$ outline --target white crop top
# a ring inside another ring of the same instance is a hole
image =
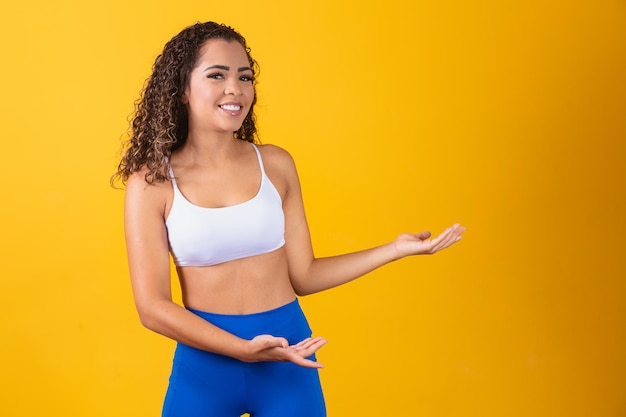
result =
[[[169,169],[174,191],[173,203],[166,221],[170,250],[176,266],[208,266],[266,253],[276,250],[284,245],[284,216],[281,197],[274,186],[266,175],[260,153],[256,146],[252,144],[258,158],[261,174],[261,183],[257,194],[251,199],[236,205],[219,208],[207,208],[195,205],[186,199],[177,186],[171,165]]]

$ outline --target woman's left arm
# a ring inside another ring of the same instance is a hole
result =
[[[289,266],[289,273],[293,287],[298,295],[306,295],[318,292],[347,283],[368,273],[386,264],[410,255],[433,254],[450,246],[460,240],[465,228],[457,224],[448,228],[439,235],[431,239],[430,231],[416,234],[401,234],[393,241],[373,248],[341,255],[319,258],[314,257],[308,225],[306,219],[300,184],[294,162],[287,152],[282,151],[281,160],[281,173],[286,182],[286,191],[282,201],[285,214],[285,244]]]

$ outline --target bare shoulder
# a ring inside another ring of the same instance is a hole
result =
[[[278,146],[270,144],[263,145],[257,145],[261,153],[265,167],[268,170],[277,172],[283,175],[293,175],[295,172],[295,163],[293,158],[289,152]]]
[[[260,145],[256,145],[264,157],[282,160],[280,159],[288,160],[292,160],[292,157],[288,151],[283,148],[276,145],[270,144],[264,144]]]
[[[266,173],[283,198],[283,201],[290,194],[289,190],[295,189],[299,188],[299,180],[294,160],[289,152],[279,146],[268,144],[258,146],[261,153]]]
[[[143,167],[138,171],[133,172],[129,177],[126,184],[126,189],[134,192],[138,191],[147,192],[157,192],[160,190],[165,189],[164,183],[157,183],[149,184],[145,178],[148,171],[147,167]]]
[[[145,167],[131,174],[127,181],[125,194],[126,196],[126,203],[131,205],[140,206],[144,208],[152,207],[160,211],[165,209],[172,197],[173,193],[172,187],[170,181],[150,184],[146,182],[145,177],[147,170]]]

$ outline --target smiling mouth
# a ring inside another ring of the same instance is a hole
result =
[[[228,111],[237,111],[241,110],[242,106],[238,105],[226,104],[218,106],[221,108]]]

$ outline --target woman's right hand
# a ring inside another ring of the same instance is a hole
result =
[[[323,337],[308,338],[294,345],[289,345],[285,338],[268,335],[259,335],[249,341],[248,348],[248,353],[243,361],[250,362],[273,361],[292,362],[303,367],[312,368],[323,368],[323,365],[313,360],[307,359],[328,342]]]

